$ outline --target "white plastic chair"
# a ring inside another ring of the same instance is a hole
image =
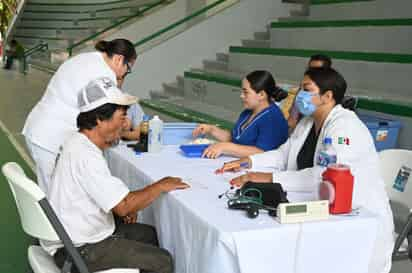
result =
[[[61,240],[67,252],[80,273],[89,273],[89,272],[84,262],[49,203],[45,195],[35,183],[27,177],[22,169],[17,163],[11,162],[3,164],[2,171],[6,178],[13,194],[20,217],[21,223],[25,232],[31,236],[39,239],[52,241]],[[28,259],[34,273],[59,273],[63,271],[56,266],[53,258],[39,246],[31,245],[28,249]],[[139,269],[109,269],[111,270],[99,271],[99,273],[140,273]]]
[[[401,167],[404,166],[408,167],[412,169],[412,150],[390,149],[388,150],[384,150],[379,153],[380,161],[380,165],[385,183],[386,190],[389,196],[390,202],[394,217],[395,227],[395,231],[399,234],[396,239],[392,258],[395,260],[407,258],[409,253],[409,258],[412,259],[412,189],[412,177],[409,177],[409,181],[406,186],[403,192],[398,190],[393,187],[396,177]],[[405,250],[406,243],[405,239],[409,236],[408,245]]]

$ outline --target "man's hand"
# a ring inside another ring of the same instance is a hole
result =
[[[169,192],[178,189],[185,189],[189,187],[189,185],[183,182],[181,178],[175,177],[165,177],[161,179],[157,182],[162,192]]]
[[[136,212],[128,214],[124,217],[123,218],[123,222],[127,224],[133,224],[137,222],[137,212]]]

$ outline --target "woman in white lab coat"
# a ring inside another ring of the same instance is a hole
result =
[[[79,91],[92,80],[99,78],[106,77],[112,80],[113,82],[120,81],[129,73],[136,60],[137,56],[134,46],[130,41],[123,39],[117,39],[110,41],[102,41],[96,44],[97,51],[79,54],[63,63],[52,77],[42,98],[34,107],[27,118],[22,132],[25,137],[29,151],[36,164],[36,172],[39,185],[47,195],[48,186],[57,154],[61,145],[67,136],[71,134],[77,130],[76,123],[76,118],[79,113],[77,99]]]
[[[393,246],[393,223],[392,214],[379,167],[378,156],[371,136],[367,128],[352,111],[343,108],[340,104],[346,90],[346,82],[340,74],[331,68],[319,68],[306,71],[296,103],[299,110],[305,117],[301,120],[287,142],[275,150],[226,163],[220,171],[238,170],[247,163],[250,168],[270,167],[275,169],[272,173],[251,172],[233,179],[230,184],[241,186],[247,181],[260,182],[280,182],[286,191],[305,192],[317,193],[320,180],[320,168],[316,166],[316,154],[322,146],[322,140],[326,137],[331,137],[333,146],[337,153],[337,163],[349,165],[354,178],[353,207],[364,207],[379,216],[378,236],[369,266],[369,273],[389,273],[391,265],[391,257]]]

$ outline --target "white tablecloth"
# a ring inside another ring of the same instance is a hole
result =
[[[331,216],[329,220],[299,224],[281,224],[261,210],[259,217],[255,219],[247,218],[244,211],[228,210],[225,197],[220,199],[217,196],[228,189],[228,175],[215,175],[214,171],[230,158],[221,158],[216,160],[185,158],[176,146],[165,146],[161,153],[136,155],[130,148],[121,145],[107,153],[108,162],[113,174],[121,178],[132,190],[139,189],[165,176],[179,176],[191,184],[191,189],[175,191],[164,195],[139,214],[139,221],[156,226],[161,246],[169,250],[174,258],[176,273],[267,273],[271,272],[288,273],[368,273],[368,264],[376,235],[377,222],[375,216],[364,210],[357,216]],[[311,198],[288,192],[288,198],[293,201]]]

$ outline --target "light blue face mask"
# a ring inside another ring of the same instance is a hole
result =
[[[317,95],[302,89],[298,92],[297,98],[296,96],[295,104],[299,112],[305,116],[308,116],[312,114],[316,111],[316,105],[314,105],[312,101],[312,97]]]

